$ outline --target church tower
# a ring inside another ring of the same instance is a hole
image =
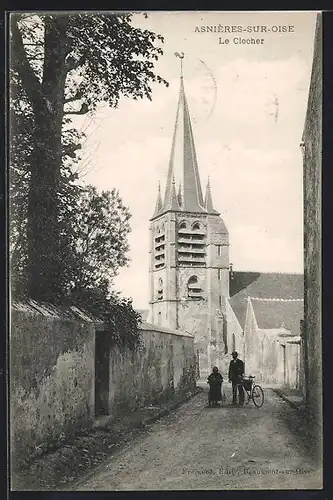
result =
[[[226,323],[225,302],[229,294],[229,233],[220,215],[213,205],[209,181],[207,185],[205,199],[203,198],[189,109],[185,93],[183,77],[181,73],[179,98],[164,197],[162,197],[159,185],[155,210],[150,222],[150,314],[151,322],[158,325],[187,331],[194,335],[201,376],[206,375],[215,364],[225,370]]]

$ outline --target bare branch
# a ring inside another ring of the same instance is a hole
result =
[[[71,158],[75,158],[75,153],[76,151],[81,149],[81,144],[70,144],[72,145],[67,145],[63,146],[63,155],[66,156],[70,156]]]
[[[44,46],[43,42],[24,42],[24,46],[37,46],[44,47]]]
[[[31,56],[27,56],[27,57],[30,63],[31,60],[32,61],[43,61],[44,59],[44,54],[36,54],[36,55],[29,57]]]
[[[30,64],[25,51],[22,35],[18,25],[17,19],[13,18],[12,24],[13,56],[13,67],[18,74],[25,88],[30,101],[34,106],[38,106],[43,99],[43,95],[40,83]]]
[[[83,96],[83,92],[78,90],[73,96],[66,98],[65,98],[64,102],[65,104],[68,103],[81,99]]]
[[[68,57],[67,61],[66,62],[66,71],[69,72],[76,69],[84,64],[86,60],[86,54],[84,54],[77,60],[73,57]]]
[[[81,106],[81,109],[77,111],[65,111],[64,114],[77,115],[85,115],[89,110],[88,105],[85,103],[84,102]]]

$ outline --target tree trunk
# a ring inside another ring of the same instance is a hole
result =
[[[66,29],[69,17],[58,15],[45,20],[45,49],[43,73],[43,79],[41,85],[42,98],[33,104],[35,123],[35,133],[31,163],[31,176],[28,197],[28,265],[27,272],[29,296],[36,300],[55,302],[60,302],[63,292],[63,284],[65,277],[62,271],[62,262],[65,256],[60,251],[61,246],[59,220],[59,186],[62,161],[62,127],[66,73]]]
[[[36,141],[32,155],[32,166],[28,198],[28,229],[27,233],[28,243],[28,266],[27,270],[28,288],[28,295],[35,300],[54,301],[61,295],[61,258],[59,254],[60,242],[58,218],[59,203],[58,198],[61,161],[61,125],[57,127],[51,123],[49,117],[42,116],[36,116]]]

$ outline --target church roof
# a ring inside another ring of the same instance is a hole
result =
[[[181,77],[180,90],[173,138],[169,166],[165,195],[165,203],[171,196],[171,192],[173,188],[172,182],[175,174],[175,170],[182,170],[183,181],[182,186],[183,190],[182,195],[182,207],[184,211],[195,212],[200,212],[204,211],[204,205],[198,167],[190,115],[184,88],[183,77]],[[169,209],[165,204],[163,209]]]
[[[244,329],[247,306],[247,297],[255,297],[261,299],[303,299],[304,287],[304,279],[302,274],[280,273],[269,273],[233,271],[230,280],[230,297],[229,301],[242,328]]]
[[[214,214],[218,215],[217,211],[213,209],[213,205],[209,185],[205,201],[203,197],[193,133],[189,109],[184,88],[183,76],[181,76],[179,97],[171,149],[170,159],[165,190],[164,199],[160,208],[155,212],[153,217],[160,215],[169,210],[176,211],[182,211],[192,213]],[[180,191],[176,194],[175,182],[181,186]],[[157,206],[159,206],[159,197]]]
[[[211,193],[210,184],[209,179],[206,187],[205,206],[207,212],[212,213],[218,213],[213,207],[213,205]]]
[[[165,210],[177,211],[180,210],[179,199],[176,193],[175,180],[173,176],[172,181],[171,187],[170,189],[166,195],[164,200],[164,204],[162,208]]]
[[[160,184],[159,182],[158,188],[158,192],[157,199],[155,207],[154,215],[157,215],[161,210],[163,205],[162,202],[160,186]]]
[[[300,336],[300,322],[304,317],[304,303],[303,299],[260,299],[251,297],[251,301],[258,326],[261,329],[275,329],[284,328],[292,333],[291,335],[296,336]]]

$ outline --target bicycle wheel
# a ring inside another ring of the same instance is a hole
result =
[[[236,402],[237,406],[243,406],[243,405],[245,401],[245,396],[246,396],[244,388],[242,385],[243,384],[239,384],[235,386],[234,393],[234,401]]]
[[[264,401],[264,393],[262,388],[258,385],[254,385],[253,389],[252,390],[252,399],[256,407],[260,408],[263,405]]]

